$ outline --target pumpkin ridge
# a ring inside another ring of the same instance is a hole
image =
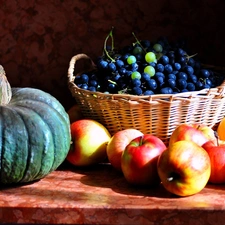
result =
[[[36,101],[45,103],[50,106],[56,110],[67,120],[68,115],[67,114],[64,108],[60,102],[54,97],[48,93],[38,89],[32,88],[12,88],[13,99],[11,99],[12,102],[22,100],[34,100]]]
[[[13,105],[18,106],[30,107],[28,109],[32,109],[41,116],[43,120],[47,123],[52,133],[54,142],[54,149],[55,153],[54,154],[55,158],[51,171],[55,170],[61,163],[66,157],[69,150],[70,144],[71,139],[70,132],[69,120],[67,121],[63,118],[59,112],[47,104],[43,102],[37,102],[33,100],[29,100],[28,99],[24,100],[20,100],[13,103]]]
[[[26,168],[23,161],[27,161],[28,151],[28,147],[25,140],[27,137],[27,131],[23,124],[21,117],[13,110],[9,107],[5,106],[1,106],[2,124],[3,129],[2,130],[2,137],[1,160],[1,183],[16,183],[20,181]]]
[[[22,178],[21,182],[27,182],[31,181],[35,179],[39,179],[43,177],[48,174],[53,164],[53,160],[47,155],[51,156],[54,151],[53,140],[50,129],[49,130],[48,126],[42,119],[34,110],[25,107],[17,106],[12,107],[21,117],[28,132],[28,159],[26,169]]]

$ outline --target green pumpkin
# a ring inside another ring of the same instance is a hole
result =
[[[1,104],[0,109],[0,183],[8,184],[13,183],[25,183],[40,179],[44,177],[59,167],[65,159],[69,150],[71,141],[70,124],[69,118],[64,108],[58,100],[49,94],[41,90],[32,88],[13,88],[9,91],[9,86],[5,88],[1,88],[0,95]],[[8,97],[4,98],[3,89],[7,89],[9,94],[4,94]],[[4,82],[0,80],[0,84]]]

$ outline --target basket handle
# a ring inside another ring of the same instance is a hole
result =
[[[85,71],[81,71],[80,73],[85,72],[87,72],[95,69],[96,67],[95,63],[94,63],[90,57],[85,54],[81,53],[82,54],[78,54],[72,57],[69,64],[68,74],[68,78],[69,82],[74,82],[75,77],[74,73],[75,67],[77,61],[83,59],[87,60],[88,64],[87,65],[87,69],[86,67]]]

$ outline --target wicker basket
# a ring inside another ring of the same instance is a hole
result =
[[[107,127],[107,128],[112,135],[118,131],[128,128],[134,128],[146,133],[151,133],[162,139],[167,144],[173,130],[181,123],[202,123],[212,127],[216,125],[225,115],[225,82],[217,88],[205,89],[198,91],[167,95],[163,94],[158,94],[150,96],[139,96],[124,94],[106,94],[98,92],[93,92],[79,88],[74,83],[75,64],[79,60],[83,59],[86,63],[85,71],[79,71],[76,75],[96,69],[96,67],[90,57],[84,54],[80,54],[73,56],[70,62],[68,72],[68,86],[73,97],[79,105],[84,116],[98,121]]]

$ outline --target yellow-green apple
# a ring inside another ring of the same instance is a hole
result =
[[[108,143],[106,150],[109,162],[110,162],[113,167],[119,171],[123,171],[121,169],[121,159],[122,153],[130,142],[132,140],[137,137],[141,136],[144,134],[142,132],[136,129],[132,128],[128,128],[117,132],[114,134]]]
[[[195,194],[201,191],[206,185],[209,180],[210,175],[211,171],[211,166],[210,159],[208,154],[204,148],[191,141],[184,140],[173,143],[159,156],[157,167],[159,176],[165,189],[174,194],[178,196],[187,196]]]
[[[210,158],[211,164],[211,174],[209,180],[210,183],[219,184],[225,183],[225,141],[217,139],[215,139],[207,142],[202,146],[207,152]]]
[[[77,104],[73,105],[67,112],[70,120],[70,124],[71,124],[76,121],[84,118],[84,117],[81,110],[79,105]]]
[[[132,140],[126,147],[122,154],[121,161],[121,167],[123,174],[125,178],[130,184],[135,185],[141,186],[146,185],[150,186],[159,184],[160,180],[157,171],[157,163],[159,155],[166,149],[166,146],[162,140],[155,136],[150,134],[145,134]]]
[[[98,122],[94,120],[90,119],[82,119],[77,121],[76,121],[71,124],[71,130],[72,142],[71,147],[67,156],[67,160],[72,164],[78,166],[87,166],[102,162],[107,158],[106,149],[108,143],[111,137],[111,135],[105,126]]]
[[[185,140],[192,141],[201,146],[206,142],[209,140],[214,139],[215,137],[213,129],[208,126],[201,124],[180,124],[172,133],[170,137],[169,144],[170,145],[178,141]]]

